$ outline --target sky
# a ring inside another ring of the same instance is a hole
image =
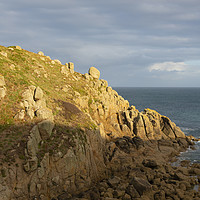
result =
[[[75,63],[75,71],[86,74],[91,66],[96,67],[101,73],[101,79],[107,80],[110,86],[115,87],[119,86],[128,87],[200,87],[200,0],[102,0],[100,1],[90,0],[11,0],[0,1],[0,45],[7,46],[19,45],[24,49],[34,52],[43,51],[45,55],[49,56],[53,59],[59,59],[62,63],[71,62]]]

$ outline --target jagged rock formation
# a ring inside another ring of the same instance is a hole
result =
[[[175,124],[168,118],[149,108],[140,113],[134,106],[129,106],[129,102],[125,100],[102,79],[98,80],[101,72],[92,66],[87,73],[83,75],[74,71],[74,64],[70,62],[63,65],[58,59],[52,60],[42,52],[35,54],[24,50],[18,46],[5,48],[0,46],[0,98],[1,102],[0,119],[0,131],[2,140],[5,144],[0,143],[1,150],[0,158],[3,162],[0,166],[0,199],[5,200],[39,199],[37,200],[57,199],[61,200],[81,197],[83,199],[149,199],[180,198],[185,198],[190,194],[198,198],[198,193],[192,193],[192,188],[196,183],[189,175],[199,175],[198,167],[193,168],[189,167],[187,172],[172,169],[170,164],[165,164],[181,151],[185,150],[188,146],[193,144]],[[183,191],[180,185],[185,185],[186,176],[191,182]],[[176,189],[171,197],[169,192],[171,183]],[[182,197],[180,190],[184,193]]]

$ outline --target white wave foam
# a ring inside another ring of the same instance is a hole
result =
[[[189,131],[195,131],[197,129],[185,127],[180,127],[183,132],[186,131],[186,132]]]

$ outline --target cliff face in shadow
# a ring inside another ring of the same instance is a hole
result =
[[[108,178],[117,172],[126,172],[140,165],[147,167],[152,165],[160,166],[171,158],[187,148],[192,143],[176,125],[168,118],[150,109],[140,112],[133,106],[129,106],[129,102],[125,100],[112,89],[105,80],[99,80],[100,72],[94,67],[90,68],[88,73],[81,74],[74,71],[74,64],[70,62],[64,65],[58,60],[54,60],[40,52],[36,54],[27,51],[18,46],[6,47],[0,46],[0,143],[0,157],[1,161],[0,170],[0,199],[4,200],[11,199],[69,199],[90,189],[92,185],[103,179]],[[127,199],[125,193],[119,198]],[[85,199],[95,199],[91,196]],[[142,197],[143,192],[137,194]],[[96,199],[106,198],[100,196]]]

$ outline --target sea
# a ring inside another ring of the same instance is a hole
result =
[[[185,88],[176,88],[172,87],[168,88],[158,87],[116,87],[112,89],[114,89],[125,99],[129,101],[130,105],[134,105],[139,111],[143,111],[145,108],[149,108],[155,110],[161,114],[170,118],[176,125],[180,127],[183,132],[187,135],[192,135],[196,137],[196,138],[200,138],[200,87],[192,88],[189,87]],[[200,163],[200,141],[195,142],[195,149],[189,149],[185,152],[181,152],[180,156],[178,157],[179,161],[184,160],[189,160],[193,163]]]

